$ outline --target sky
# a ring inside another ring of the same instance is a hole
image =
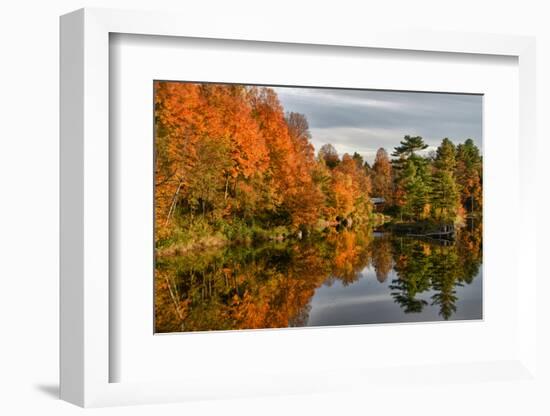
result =
[[[405,135],[422,136],[429,147],[426,152],[436,149],[443,138],[447,137],[457,144],[470,137],[482,151],[482,95],[385,91],[306,88],[274,87],[286,112],[297,112],[305,115],[309,123],[313,143],[316,153],[323,144],[330,143],[335,147],[339,154],[359,152],[371,165],[378,148],[384,147],[390,154]]]

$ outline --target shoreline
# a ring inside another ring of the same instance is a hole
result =
[[[323,228],[310,231],[306,233],[299,232],[281,232],[281,227],[275,227],[271,229],[263,229],[262,237],[246,239],[231,239],[219,233],[199,238],[193,241],[183,242],[177,242],[154,250],[157,258],[175,257],[212,249],[219,249],[231,246],[256,246],[273,243],[304,243],[313,241],[324,240],[331,236],[336,236],[346,231],[353,232],[367,231],[375,237],[381,234],[390,234],[397,237],[404,237],[427,240],[436,243],[443,243],[448,244],[456,241],[456,235],[465,225],[452,225],[452,230],[441,232],[438,228],[448,224],[427,221],[409,222],[394,222],[392,220],[372,221],[365,225],[344,227],[337,223],[331,223]]]

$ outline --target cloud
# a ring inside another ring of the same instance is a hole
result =
[[[372,162],[378,147],[384,147],[390,152],[406,134],[422,136],[431,148],[435,148],[445,136],[457,142],[461,142],[467,138],[472,138],[481,149],[482,147],[482,95],[382,91],[276,87],[279,98],[286,111],[302,113],[308,118],[312,135],[312,141],[316,149],[326,143],[332,143],[340,153],[356,151]]]
[[[379,97],[363,94],[358,94],[359,90],[343,90],[315,88],[287,88],[283,87],[278,89],[280,94],[287,96],[289,99],[293,98],[298,101],[309,102],[313,100],[322,102],[333,107],[354,105],[360,107],[371,108],[399,109],[406,105],[405,103],[384,99],[384,97]]]

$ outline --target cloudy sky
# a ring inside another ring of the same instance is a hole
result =
[[[448,137],[456,143],[462,142],[467,138],[472,138],[482,150],[482,96],[476,95],[423,93],[356,90],[301,88],[276,87],[276,91],[282,104],[287,112],[298,112],[306,115],[312,135],[312,141],[317,151],[324,143],[332,143],[340,154],[358,152],[371,164],[378,147],[385,147],[389,154],[405,135],[421,135],[429,146],[427,151],[435,149],[444,137]]]

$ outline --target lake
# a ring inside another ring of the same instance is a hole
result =
[[[172,332],[367,324],[482,319],[482,227],[472,223],[459,231],[455,241],[440,241],[377,233],[370,230],[346,230],[322,237],[254,245],[231,246],[157,259],[155,278],[155,332]]]

